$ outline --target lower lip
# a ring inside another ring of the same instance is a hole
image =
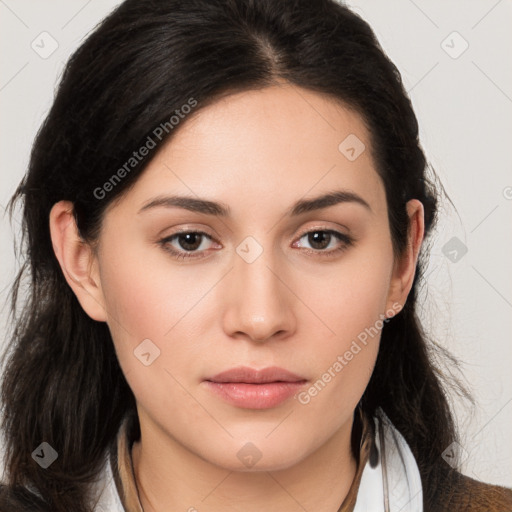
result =
[[[252,409],[266,409],[275,407],[297,393],[304,385],[306,381],[292,382],[275,382],[260,384],[254,384],[233,382],[221,383],[219,382],[205,381],[209,388],[211,390],[230,403],[238,407]]]

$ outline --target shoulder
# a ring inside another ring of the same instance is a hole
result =
[[[48,505],[32,492],[22,487],[13,488],[0,481],[0,512],[50,512]]]
[[[453,470],[451,471],[444,468],[442,470],[443,477],[439,479],[436,487],[433,493],[434,498],[431,509],[424,512],[512,512],[512,489],[510,488],[485,483],[477,480]]]

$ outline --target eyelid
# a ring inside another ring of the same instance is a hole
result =
[[[316,225],[312,226],[309,226],[299,233],[298,238],[300,238],[306,234],[317,231],[334,232],[347,237],[347,238],[351,238],[349,234],[348,233],[344,233],[339,230],[339,228],[335,228],[324,225]],[[349,229],[345,226],[340,226],[343,228],[347,231],[349,231]]]
[[[202,233],[207,235],[215,239],[215,235],[206,228],[200,227],[192,227],[188,226],[186,227],[180,227],[178,228],[169,235],[166,235],[166,238],[179,234],[184,233]]]

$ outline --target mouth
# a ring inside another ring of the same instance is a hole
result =
[[[237,407],[251,409],[267,409],[275,407],[284,402],[295,394],[307,383],[307,379],[279,367],[268,367],[260,370],[256,370],[248,367],[238,367],[220,373],[203,381],[209,390],[219,397]]]

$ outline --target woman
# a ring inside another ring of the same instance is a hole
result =
[[[473,481],[457,472],[455,424],[414,308],[425,251],[419,252],[436,219],[436,191],[425,175],[426,161],[418,142],[418,124],[397,70],[384,54],[368,25],[346,8],[330,0],[281,2],[240,0],[180,2],[125,1],[94,32],[69,61],[50,112],[34,143],[29,170],[11,202],[23,200],[31,294],[11,340],[2,388],[7,477],[1,492],[0,510],[103,511],[222,510],[409,511],[512,510],[512,490]]]

